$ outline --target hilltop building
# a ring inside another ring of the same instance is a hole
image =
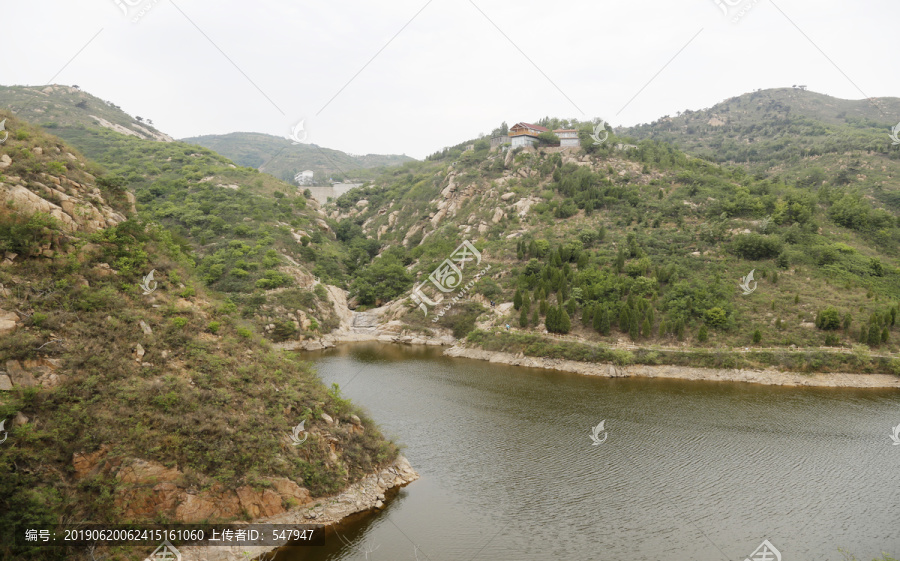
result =
[[[552,132],[560,138],[560,144],[561,148],[576,148],[580,146],[578,135],[578,131],[574,129],[557,129]]]
[[[509,137],[512,148],[534,145],[538,142],[538,135],[543,132],[551,132],[548,128],[523,122],[519,122],[509,129]]]
[[[528,123],[520,122],[509,129],[508,138],[512,148],[523,146],[532,146],[538,143],[540,134],[546,132],[552,132],[547,128],[539,125],[535,125]],[[580,146],[577,129],[557,129],[552,131],[555,134],[560,138],[560,148],[577,148]]]

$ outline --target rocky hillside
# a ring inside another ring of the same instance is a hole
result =
[[[272,348],[231,301],[206,287],[183,243],[158,224],[147,224],[134,214],[133,198],[107,170],[84,159],[76,149],[13,116],[5,116],[9,137],[0,147],[0,256],[0,412],[5,438],[0,455],[0,528],[9,529],[15,524],[84,521],[99,523],[223,521],[285,515],[293,509],[310,519],[330,520],[320,505],[324,499],[389,466],[397,457],[397,448],[383,438],[370,418],[341,397],[338,388],[326,389],[308,365]],[[0,543],[0,557],[7,559],[91,559],[87,551],[61,548],[35,550],[16,548],[5,537]],[[292,428],[304,421],[304,444],[291,445]],[[101,552],[110,559],[131,558],[132,548]],[[409,481],[415,474],[404,472],[398,484]]]
[[[361,249],[376,239],[381,255],[357,271],[350,293],[362,307],[407,297],[465,238],[472,241],[492,270],[443,316],[435,313],[445,305],[423,309],[407,299],[406,326],[426,331],[439,327],[452,328],[458,337],[479,328],[510,325],[518,334],[564,333],[580,342],[693,349],[753,346],[768,351],[793,347],[847,349],[860,343],[879,352],[897,352],[896,318],[900,296],[900,224],[893,208],[833,180],[821,182],[786,181],[778,175],[750,174],[738,167],[714,165],[656,141],[641,141],[632,149],[625,138],[612,134],[606,143],[594,146],[587,127],[581,127],[582,147],[571,151],[550,147],[502,152],[490,151],[485,142],[466,152],[461,145],[418,164],[391,169],[369,186],[349,192],[326,209],[339,237]],[[792,366],[800,370],[838,368],[855,369],[843,356]],[[436,300],[442,296],[426,281],[427,294]],[[759,359],[766,365],[781,361],[772,357]]]
[[[171,137],[157,130],[150,119],[130,116],[110,101],[105,101],[82,90],[77,86],[50,85],[41,87],[11,86],[0,86],[0,105],[23,120],[37,124],[46,129],[52,129],[56,135],[69,141],[69,131],[80,129],[98,127],[136,138],[164,142],[174,141]]]

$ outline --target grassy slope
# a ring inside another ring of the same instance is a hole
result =
[[[738,163],[753,173],[777,175],[787,181],[828,182],[850,189],[858,189],[897,212],[900,207],[900,147],[892,145],[889,133],[900,115],[900,99],[844,100],[817,93],[788,88],[756,91],[729,99],[710,108],[697,111],[688,110],[675,117],[665,117],[652,123],[623,129],[620,133],[640,139],[652,139],[668,142],[691,154],[713,161]]]
[[[21,388],[0,395],[0,419],[9,419],[19,411],[31,420],[22,427],[11,427],[0,460],[0,527],[10,529],[13,523],[53,523],[63,520],[117,523],[125,521],[114,499],[122,482],[102,472],[77,482],[73,479],[72,454],[109,447],[109,462],[135,457],[179,468],[201,490],[218,483],[230,489],[242,485],[266,486],[270,477],[285,476],[308,488],[316,496],[333,492],[396,456],[397,448],[383,439],[374,424],[333,390],[326,390],[308,364],[271,349],[232,304],[215,291],[205,291],[191,259],[166,229],[132,220],[98,233],[62,235],[51,219],[30,220],[7,203],[0,214],[0,248],[20,253],[14,264],[0,268],[0,285],[4,289],[3,309],[19,311],[24,325],[0,341],[0,361],[56,359],[62,382],[53,389]],[[0,147],[0,153],[13,156],[13,171],[28,182],[40,180],[43,172],[61,173],[49,149],[58,145],[79,159],[60,168],[73,180],[86,181],[81,168],[103,178],[100,167],[83,161],[76,150],[9,116],[10,140]],[[0,544],[0,558],[72,559],[82,553],[56,548],[31,555]],[[367,431],[356,435],[318,420],[325,411],[337,419],[348,419],[353,412],[362,417]],[[284,446],[290,428],[305,419],[314,428],[306,447]],[[39,257],[27,241],[46,237],[62,244],[54,258]],[[125,212],[128,204],[119,187],[97,182],[102,195]],[[151,296],[142,295],[137,283],[149,268],[155,268],[159,287]],[[331,436],[339,442],[337,463],[329,459]],[[138,342],[146,350],[142,366],[132,354]],[[118,274],[106,277],[96,266],[108,262]],[[145,321],[154,333],[143,333],[138,322]],[[44,155],[37,155],[31,147],[44,146]]]

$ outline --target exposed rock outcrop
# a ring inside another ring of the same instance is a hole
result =
[[[337,495],[317,499],[311,504],[301,488],[297,501],[306,499],[302,506],[271,515],[265,515],[264,505],[260,506],[257,501],[266,499],[257,495],[248,498],[246,504],[259,510],[261,517],[253,520],[253,524],[277,524],[296,525],[315,524],[332,525],[353,514],[383,507],[386,492],[392,489],[404,486],[420,478],[404,456],[400,456],[393,464],[370,475],[355,483]],[[193,546],[180,548],[183,561],[230,561],[243,558],[245,551],[253,557],[271,550],[271,547],[259,546],[229,546],[217,547]],[[274,501],[274,496],[286,497],[296,492],[289,482],[273,482],[274,490],[269,490]],[[270,504],[271,508],[275,508],[274,502]]]

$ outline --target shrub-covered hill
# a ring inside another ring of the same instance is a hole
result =
[[[0,527],[7,533],[14,524],[72,522],[102,523],[236,520],[278,513],[344,487],[397,456],[396,446],[384,440],[373,423],[333,389],[327,390],[307,364],[272,349],[232,302],[204,286],[192,260],[166,228],[139,220],[118,185],[74,149],[13,117],[6,117],[10,137],[0,147],[0,256],[0,417],[8,434],[0,452]],[[14,548],[6,533],[0,541],[0,559],[89,559],[85,550],[46,548],[35,551]],[[303,421],[310,436],[302,446],[290,445],[291,428]],[[110,560],[131,558],[133,549],[105,552]],[[149,269],[155,269],[153,282],[144,278]]]
[[[373,239],[388,247],[377,259],[356,269],[351,291],[362,306],[406,296],[414,281],[421,282],[463,239],[471,239],[492,265],[491,276],[483,278],[472,291],[496,302],[515,302],[514,311],[488,310],[469,299],[434,324],[412,305],[404,319],[418,328],[451,327],[463,334],[476,326],[507,325],[531,332],[570,332],[589,342],[633,341],[641,345],[705,347],[741,346],[776,347],[864,344],[883,353],[897,350],[896,304],[900,298],[900,226],[896,213],[857,191],[828,181],[813,185],[760,175],[694,158],[662,142],[643,141],[631,149],[614,135],[598,147],[589,139],[590,126],[581,125],[582,148],[563,151],[551,147],[504,152],[490,151],[486,142],[475,142],[475,150],[465,151],[462,144],[419,163],[409,163],[387,172],[373,184],[347,193],[327,208],[340,238],[361,254]],[[753,270],[755,291],[747,294],[737,285]],[[828,368],[829,364],[811,364],[806,369]]]
[[[296,174],[305,170],[315,171],[318,184],[327,185],[330,177],[337,181],[363,181],[376,176],[375,168],[401,164],[412,159],[408,156],[371,154],[356,156],[340,151],[304,143],[297,144],[285,138],[259,133],[236,132],[222,135],[208,135],[181,139],[185,142],[202,146],[210,149],[229,158],[240,165],[256,168],[288,182],[292,182]]]
[[[59,113],[60,122],[43,123],[44,130],[60,135],[94,162],[92,168],[114,192],[136,194],[136,205],[143,219],[165,226],[198,264],[198,276],[204,284],[229,295],[245,317],[266,328],[266,336],[278,341],[305,337],[332,330],[339,323],[325,289],[316,284],[312,271],[317,265],[331,272],[325,280],[341,286],[346,278],[340,250],[328,225],[317,212],[317,203],[307,199],[296,187],[254,169],[241,167],[205,148],[180,142],[163,142],[131,135],[77,117],[85,111],[101,113],[92,107],[101,101],[79,90],[54,86],[44,92],[35,88],[3,88],[0,97],[18,112],[0,111],[0,117],[21,113],[40,117]],[[129,117],[111,105],[102,103],[108,119],[118,118],[122,123]],[[79,109],[77,99],[88,99],[88,109]],[[12,166],[25,166],[27,153]]]
[[[652,139],[670,143],[693,155],[715,162],[740,164],[752,173],[780,177],[788,182],[819,186],[825,183],[847,189],[856,189],[898,212],[900,208],[900,148],[889,136],[900,118],[900,98],[878,98],[859,100],[846,100],[795,88],[780,88],[752,92],[726,100],[708,109],[684,111],[673,117],[665,116],[652,123],[621,129],[621,133],[640,139]]]

